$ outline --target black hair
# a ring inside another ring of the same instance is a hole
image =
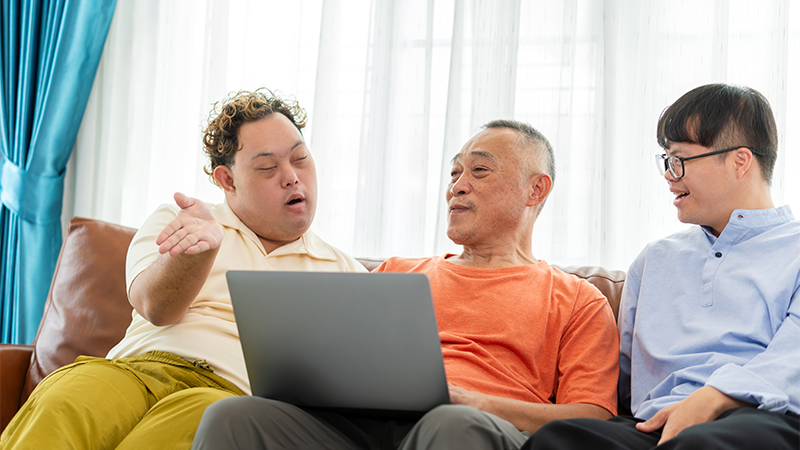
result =
[[[710,84],[696,88],[685,94],[663,111],[659,119],[657,129],[658,145],[667,150],[671,143],[683,142],[696,144],[717,150],[727,147],[740,146],[750,148],[759,164],[764,180],[771,184],[777,153],[778,142],[777,127],[769,102],[761,93],[752,88],[722,84]],[[721,160],[727,157],[726,153],[720,155]]]

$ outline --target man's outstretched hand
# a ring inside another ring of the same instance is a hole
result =
[[[194,255],[219,247],[223,238],[223,228],[216,219],[211,210],[204,202],[177,192],[174,196],[175,202],[181,209],[176,218],[169,223],[155,240],[161,254],[169,253],[170,256],[174,257],[184,252],[189,255]]]

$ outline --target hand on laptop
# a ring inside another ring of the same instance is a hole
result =
[[[205,203],[194,198],[189,197],[177,191],[174,196],[175,202],[181,209],[176,218],[169,223],[155,240],[161,254],[168,253],[173,257],[185,252],[190,255],[201,253],[219,247],[223,237],[223,229],[209,208]]]

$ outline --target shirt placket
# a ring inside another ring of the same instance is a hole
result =
[[[723,263],[741,231],[727,228],[714,243],[709,250],[706,261],[703,268],[703,284],[702,307],[709,307],[713,305],[714,301],[714,283],[717,271]]]

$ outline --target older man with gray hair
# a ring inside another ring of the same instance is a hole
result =
[[[355,449],[401,448],[406,449],[476,448],[517,449],[540,427],[553,419],[577,417],[607,418],[615,414],[618,361],[616,328],[613,314],[604,296],[589,283],[555,269],[532,255],[532,229],[553,184],[555,159],[549,141],[530,125],[510,120],[488,122],[454,157],[447,195],[448,237],[463,248],[461,253],[427,258],[389,258],[376,271],[426,273],[430,282],[452,404],[436,407],[418,420],[406,421],[314,410],[264,398],[240,397],[225,399],[207,409],[197,433],[194,449],[259,449],[296,448]]]

